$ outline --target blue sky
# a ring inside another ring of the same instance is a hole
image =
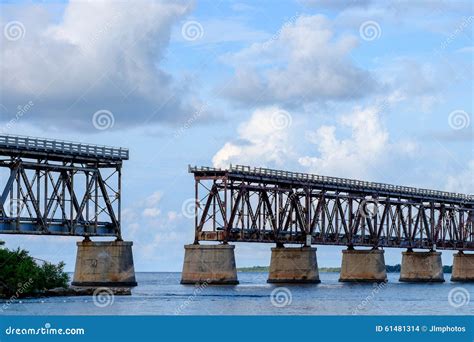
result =
[[[224,166],[238,163],[468,193],[474,193],[473,113],[473,6],[471,1],[350,1],[303,0],[291,1],[102,2],[1,2],[0,127],[3,133],[39,136],[129,147],[132,157],[124,166],[124,195],[123,236],[134,241],[135,264],[138,271],[173,271],[182,269],[183,245],[193,240],[193,222],[182,215],[182,204],[193,195],[193,179],[187,172],[187,164]],[[74,266],[76,238],[22,236],[1,236],[10,247],[20,246],[29,249],[35,257],[53,261],[65,260],[70,271]],[[271,245],[237,244],[236,255],[237,266],[268,265]],[[322,266],[339,266],[340,248],[320,246],[317,259]],[[97,129],[93,121],[94,112],[109,110],[113,124]],[[386,263],[400,263],[400,250],[386,251]],[[445,252],[443,262],[451,264],[451,253]],[[19,113],[30,101],[33,105]]]

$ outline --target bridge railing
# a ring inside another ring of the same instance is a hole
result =
[[[474,201],[474,196],[463,194],[436,190],[394,185],[383,183],[363,181],[336,177],[323,176],[319,175],[288,171],[253,167],[241,165],[230,165],[229,169],[224,169],[208,167],[189,167],[189,172],[200,171],[223,171],[240,173],[266,177],[284,179],[296,180],[306,182],[317,182],[330,185],[369,189],[372,190],[380,190],[397,193],[403,193],[413,195],[447,198],[459,200],[470,201]]]
[[[125,160],[129,158],[129,150],[125,148],[112,147],[100,145],[86,144],[62,140],[45,139],[25,136],[8,135],[2,134],[0,137],[0,147],[11,149],[25,150],[52,153],[68,154],[92,157],[98,157],[110,159],[116,159]]]

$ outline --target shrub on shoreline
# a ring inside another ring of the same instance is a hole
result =
[[[39,295],[46,290],[58,287],[68,287],[69,277],[64,271],[64,263],[61,262],[56,265],[48,262],[38,265],[33,258],[29,255],[28,251],[19,249],[15,250],[11,250],[0,248],[0,297],[7,298],[12,296],[23,297]]]

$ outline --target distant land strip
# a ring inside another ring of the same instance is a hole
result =
[[[268,272],[269,270],[269,266],[254,266],[252,267],[243,267],[237,268],[238,273],[239,272]],[[386,265],[386,271],[389,273],[399,273],[401,268],[401,264],[397,264],[395,265]],[[319,272],[340,272],[340,267],[320,267],[318,268]],[[443,272],[446,273],[450,274],[452,271],[452,266],[448,266],[447,265],[443,266]]]

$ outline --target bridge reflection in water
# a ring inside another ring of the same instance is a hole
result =
[[[453,280],[474,280],[474,257],[463,252],[474,250],[473,211],[474,196],[463,194],[308,174],[237,165],[224,169],[205,167],[188,167],[195,179],[195,232],[194,247],[187,246],[184,271],[187,267],[194,276],[187,280],[183,275],[183,282],[202,280],[202,276],[210,276],[204,272],[195,272],[191,255],[203,252],[211,258],[217,253],[228,256],[227,266],[229,273],[219,271],[223,266],[216,261],[213,272],[226,274],[232,284],[237,281],[231,266],[233,259],[233,246],[226,249],[228,242],[249,242],[274,243],[269,282],[318,282],[316,257],[311,245],[348,245],[348,250],[343,252],[341,281],[384,281],[386,278],[382,247],[408,248],[403,255],[401,280],[412,281],[444,281],[439,250],[446,249],[461,251],[455,257],[455,271],[460,270],[461,274],[453,273]],[[224,244],[217,249],[214,245],[199,248],[199,241],[218,241]],[[283,248],[284,244],[300,244],[300,248]],[[370,250],[354,250],[356,246],[370,247]],[[426,249],[424,253],[415,253],[412,249]],[[291,271],[295,266],[298,272]]]

